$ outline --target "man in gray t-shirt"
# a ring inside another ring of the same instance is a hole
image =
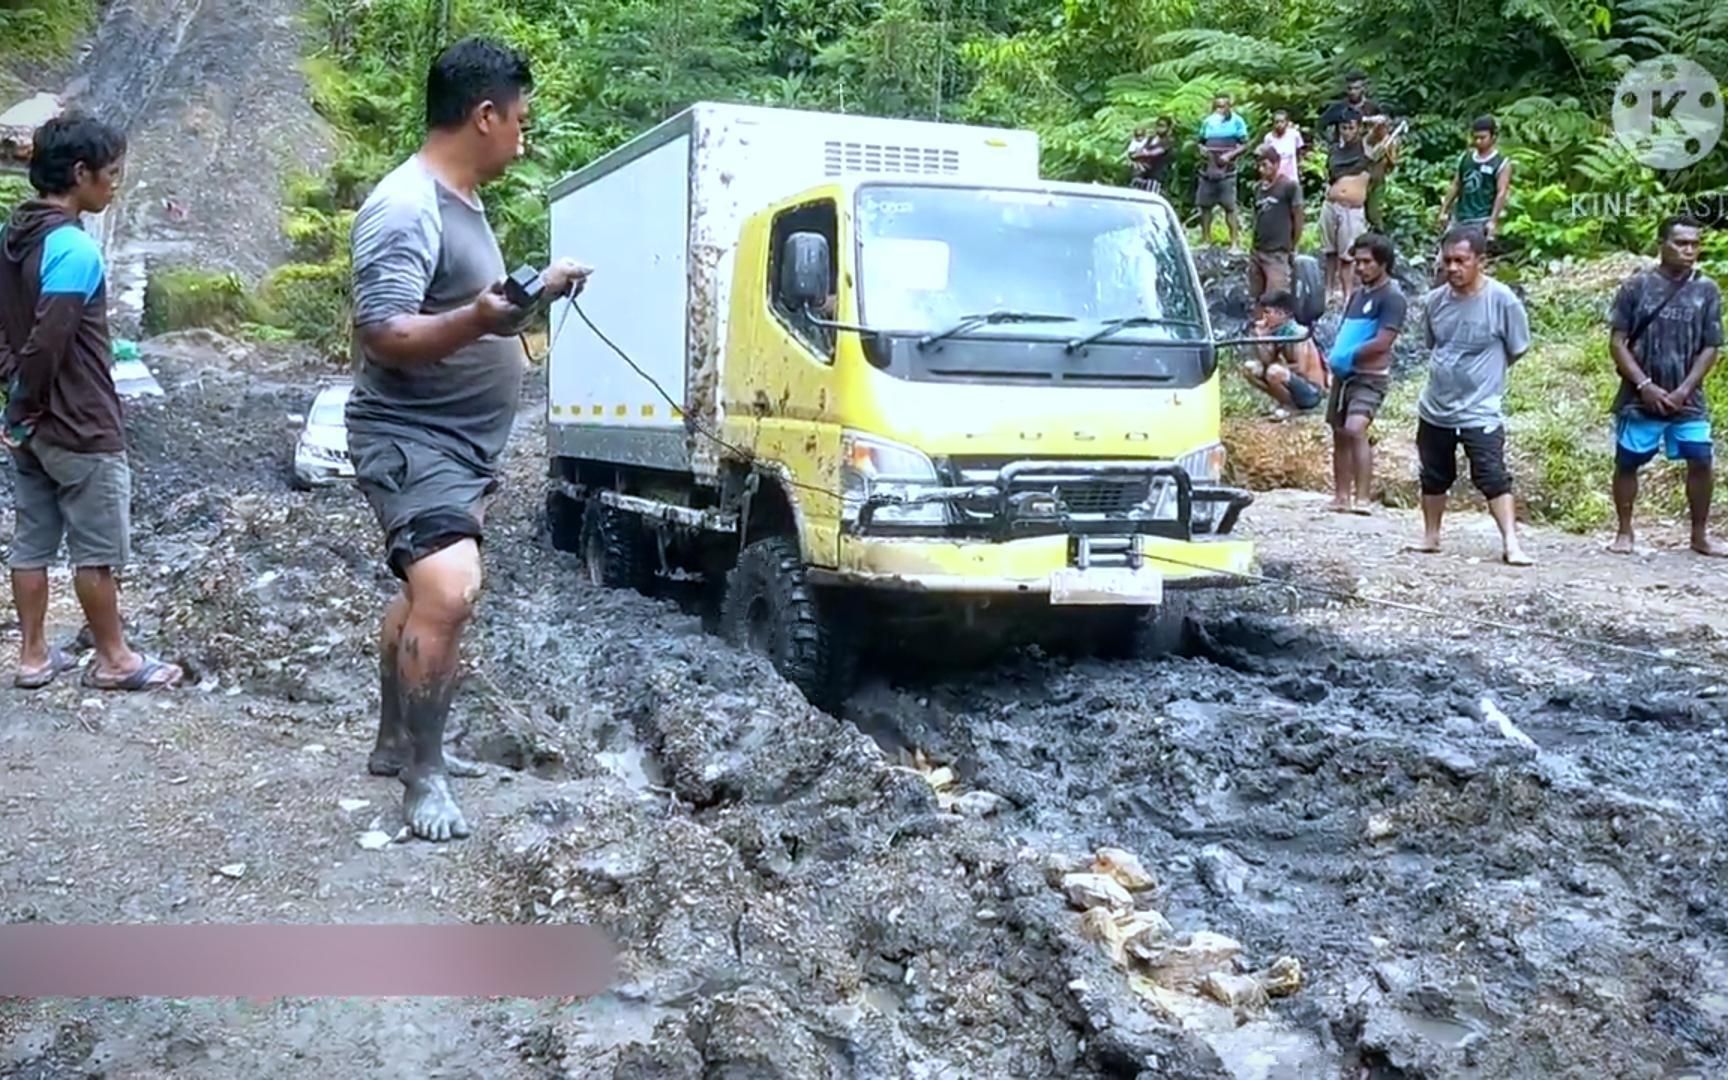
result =
[[[540,311],[516,309],[504,296],[505,264],[476,192],[482,184],[499,178],[520,154],[532,76],[522,56],[494,42],[471,38],[452,46],[434,62],[427,84],[427,135],[419,152],[382,180],[357,214],[351,238],[355,324],[362,361],[347,409],[349,445],[357,482],[385,533],[387,560],[405,586],[385,615],[380,652],[381,719],[377,742],[367,764],[374,775],[398,775],[405,787],[404,818],[416,836],[439,841],[468,835],[469,828],[450,790],[449,775],[478,775],[479,768],[443,751],[443,733],[454,688],[460,638],[481,583],[480,543],[485,500],[496,487],[497,467],[515,416],[527,360],[518,333]],[[547,298],[577,291],[587,271],[566,261],[541,275]]]
[[[1461,445],[1469,462],[1471,480],[1485,498],[1502,535],[1504,561],[1511,566],[1531,564],[1517,539],[1511,477],[1506,465],[1503,402],[1509,368],[1531,347],[1526,309],[1512,290],[1482,272],[1487,237],[1478,227],[1458,227],[1448,233],[1441,245],[1448,283],[1427,294],[1424,318],[1425,340],[1431,352],[1427,382],[1420,397],[1417,442],[1425,536],[1413,551],[1438,552],[1447,494],[1457,477],[1457,451]]]

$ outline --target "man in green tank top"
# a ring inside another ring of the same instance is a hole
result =
[[[1452,184],[1441,206],[1437,224],[1442,233],[1457,227],[1480,229],[1487,240],[1495,239],[1509,193],[1513,163],[1499,151],[1497,124],[1493,117],[1484,115],[1476,119],[1472,126],[1472,149],[1461,155]],[[1439,283],[1445,272],[1437,253],[1434,269],[1435,281]]]

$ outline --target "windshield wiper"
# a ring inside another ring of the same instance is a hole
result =
[[[1141,315],[1105,320],[1102,328],[1090,335],[1068,342],[1065,351],[1071,353],[1115,334],[1125,329],[1154,326],[1184,326],[1204,330],[1204,326],[1195,320],[1174,319]]]
[[[926,335],[918,340],[918,347],[922,349],[951,337],[959,335],[982,326],[1009,323],[1055,323],[1076,321],[1075,317],[1067,315],[999,310],[994,312],[966,316],[952,326],[938,333]]]

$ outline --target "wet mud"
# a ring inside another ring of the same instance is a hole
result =
[[[261,353],[194,334],[150,344],[168,398],[131,408],[140,571],[126,582],[133,631],[191,666],[199,684],[161,712],[113,710],[90,730],[79,690],[0,706],[12,729],[0,756],[76,777],[80,757],[107,776],[158,715],[179,726],[180,787],[121,780],[121,794],[158,817],[90,821],[45,800],[20,799],[0,833],[4,917],[62,919],[115,905],[141,918],[462,919],[592,923],[619,943],[621,980],[593,1002],[344,1009],[328,1001],[185,1013],[158,1002],[64,1003],[0,1010],[6,1075],[304,1075],[304,1070],[491,1076],[1704,1077],[1728,1067],[1721,838],[1725,699],[1702,673],[1611,658],[1563,663],[1515,642],[1351,627],[1273,590],[1200,596],[1179,655],[1116,664],[1023,651],[981,667],[876,677],[835,718],[812,708],[765,664],[718,641],[675,599],[592,589],[543,532],[541,394],[533,379],[487,543],[487,591],[471,635],[452,722],[456,748],[489,764],[490,777],[457,783],[476,836],[446,848],[412,842],[340,857],[357,826],[394,830],[398,786],[374,779],[352,823],[331,808],[360,782],[376,712],[375,622],[393,588],[362,500],[348,488],[297,494],[285,482],[293,414],[304,410],[316,372],[289,350]],[[176,908],[130,879],[182,880],[187,815],[231,824],[228,842],[261,873],[248,908],[211,892]],[[289,773],[322,801],[304,807],[222,773],[225,757]],[[1130,892],[1084,882],[1105,847],[1136,856],[1150,879]],[[1254,993],[1251,977],[1291,960],[1301,971],[1295,992]],[[1099,929],[1106,913],[1141,932],[1121,960]],[[1205,944],[1221,957],[1179,979],[1176,965]],[[73,875],[50,866],[80,864],[90,846],[118,853]]]

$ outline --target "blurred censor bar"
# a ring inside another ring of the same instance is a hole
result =
[[[611,985],[614,968],[613,945],[598,929],[574,925],[12,925],[0,926],[0,997],[355,997],[394,996],[558,998],[595,996]]]

